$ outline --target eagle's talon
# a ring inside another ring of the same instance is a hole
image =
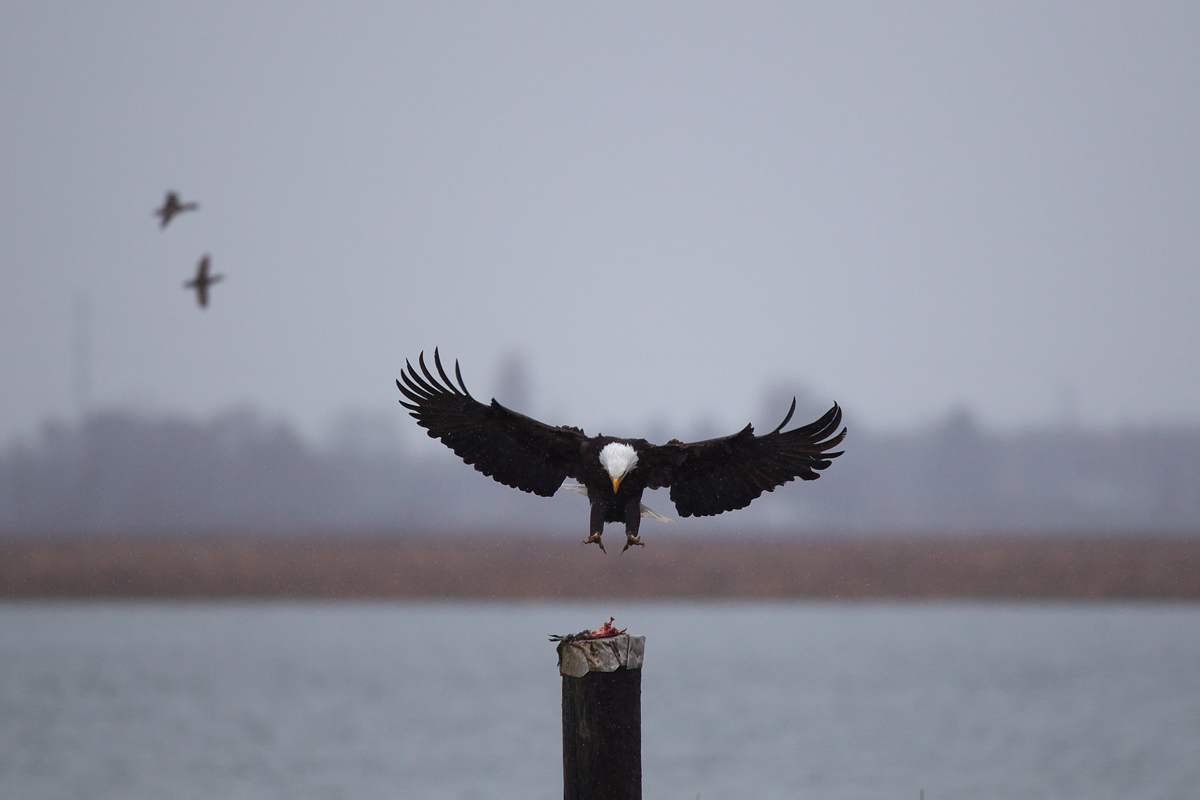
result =
[[[627,540],[622,550],[622,553],[631,546],[636,546],[645,547],[644,542],[638,537],[627,535]]]
[[[601,534],[591,534],[587,539],[583,540],[582,544],[585,545],[590,543],[594,543],[598,545],[602,552],[607,553],[601,540]]]

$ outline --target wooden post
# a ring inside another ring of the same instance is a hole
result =
[[[559,646],[559,664],[562,681],[564,800],[641,800],[641,727],[640,712],[641,668],[645,637],[620,636],[563,643]]]

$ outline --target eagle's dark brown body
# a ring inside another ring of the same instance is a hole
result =
[[[651,474],[648,470],[634,469],[623,479],[614,493],[610,477],[599,461],[599,454],[605,445],[615,441],[631,445],[639,454],[647,452],[653,447],[648,441],[640,439],[619,439],[601,436],[585,441],[580,462],[580,474],[572,476],[587,488],[591,508],[589,532],[597,544],[601,544],[600,537],[605,523],[625,523],[628,542],[640,543],[637,536],[640,527],[643,491],[648,488],[659,488],[659,484],[650,486]]]

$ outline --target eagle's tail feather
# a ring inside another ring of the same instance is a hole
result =
[[[674,522],[674,519],[659,513],[649,508],[644,504],[640,504],[640,517],[652,519],[661,522]]]

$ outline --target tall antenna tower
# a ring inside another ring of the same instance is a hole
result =
[[[72,385],[76,415],[82,418],[88,409],[91,386],[91,348],[90,301],[87,293],[82,291],[75,296],[72,314]]]

